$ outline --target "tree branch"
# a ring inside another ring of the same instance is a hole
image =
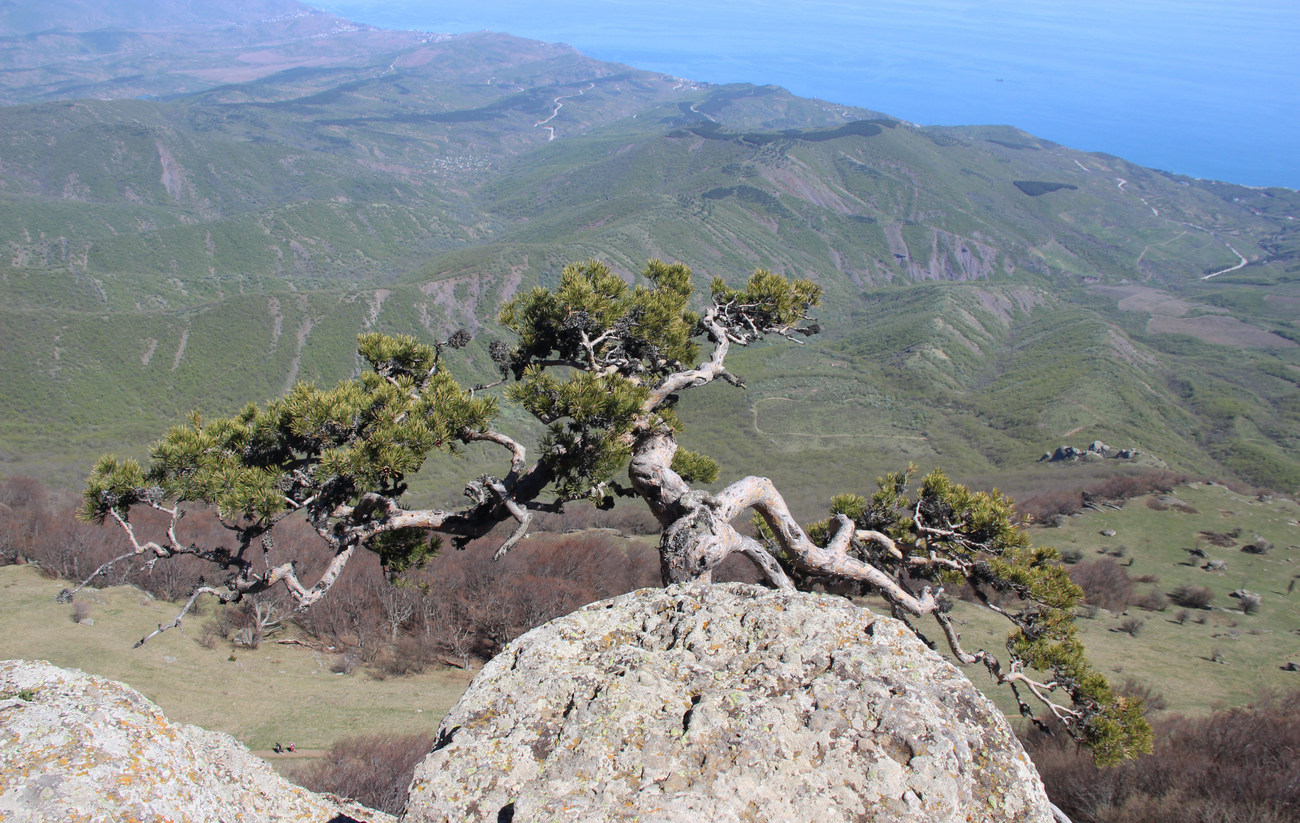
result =
[[[744,508],[753,508],[760,514],[789,558],[800,571],[817,576],[836,577],[864,582],[877,589],[891,604],[917,616],[935,613],[938,609],[937,595],[926,586],[919,598],[909,593],[885,572],[848,554],[849,539],[844,533],[852,534],[853,524],[846,516],[837,515],[838,530],[826,547],[819,547],[810,540],[791,514],[784,500],[769,479],[751,476],[733,484],[717,496],[721,510],[731,512]]]
[[[708,330],[715,344],[709,360],[694,369],[677,372],[666,377],[651,391],[649,397],[643,405],[643,409],[647,414],[662,404],[668,397],[689,387],[709,384],[725,372],[724,362],[729,350],[730,342],[728,334],[716,317],[716,309],[709,309],[700,323]]]
[[[133,648],[138,648],[155,636],[173,628],[181,627],[183,619],[193,607],[199,596],[203,594],[212,594],[226,602],[232,602],[227,595],[220,590],[206,586],[198,586],[191,593],[185,604],[173,620],[166,624],[159,624],[156,629],[136,642]]]

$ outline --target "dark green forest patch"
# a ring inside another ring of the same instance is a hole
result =
[[[1049,193],[1064,189],[1069,190],[1077,190],[1077,186],[1071,184],[1041,181],[1013,181],[1014,185],[1025,194],[1032,197],[1037,197]]]

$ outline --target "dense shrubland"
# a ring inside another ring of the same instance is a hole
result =
[[[1168,471],[1161,470],[1111,477],[1080,488],[1072,486],[1045,491],[1022,499],[1017,504],[1018,511],[1038,523],[1051,524],[1058,518],[1076,514],[1086,509],[1121,504],[1127,500],[1156,492],[1167,493],[1180,484],[1190,481],[1189,476]]]
[[[295,614],[287,600],[269,592],[212,610],[187,624],[197,643],[255,647],[267,639],[284,637],[291,622],[309,643],[334,652],[338,670],[364,667],[379,677],[415,673],[432,663],[470,666],[487,659],[520,633],[587,603],[658,582],[658,559],[651,546],[621,538],[612,529],[632,534],[650,528],[640,511],[620,508],[607,512],[588,509],[542,519],[541,528],[499,562],[491,562],[493,546],[482,540],[430,559],[423,567],[390,576],[374,554],[360,556],[330,596],[308,611]],[[113,527],[88,524],[75,520],[76,499],[50,490],[31,477],[0,479],[0,564],[33,563],[49,576],[77,582],[120,553],[120,533]],[[122,563],[95,579],[95,586],[132,584],[162,600],[184,600],[207,568],[195,561],[146,565]],[[276,526],[274,543],[310,571],[329,562],[329,549],[304,523],[287,519]],[[185,523],[195,539],[220,536],[221,525],[198,510]]]
[[[1204,717],[1169,716],[1156,720],[1154,755],[1110,769],[1098,769],[1063,736],[1049,737],[1034,731],[1025,739],[1051,798],[1077,823],[1281,823],[1300,819],[1300,691],[1282,695],[1265,695],[1252,705],[1224,710]]]
[[[331,747],[322,759],[295,770],[292,776],[299,784],[314,791],[350,798],[368,807],[396,815],[401,814],[405,808],[408,791],[415,768],[433,747],[436,737],[430,731],[405,735],[366,735],[339,740]]]

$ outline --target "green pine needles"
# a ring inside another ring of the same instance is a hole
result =
[[[1089,746],[1098,765],[1112,765],[1151,751],[1152,731],[1142,716],[1142,702],[1115,696],[1104,676],[1092,667],[1077,636],[1074,608],[1082,605],[1083,591],[1069,578],[1055,549],[1034,546],[1008,498],[997,491],[978,492],[951,481],[940,469],[925,475],[915,493],[910,493],[915,467],[880,478],[873,496],[841,495],[831,499],[830,514],[852,520],[856,534],[850,552],[912,585],[924,584],[968,590],[981,604],[1007,618],[1013,627],[1004,643],[1011,664],[1006,667],[989,652],[966,653],[947,615],[953,604],[941,597],[934,615],[962,663],[983,663],[998,682],[1010,685],[1025,716],[1035,717],[1028,699],[1037,697],[1048,705],[1053,717]],[[808,526],[810,537],[821,542],[829,540],[833,521],[827,520]],[[1054,704],[1046,694],[1058,690],[1070,699],[1071,707]]]
[[[982,663],[999,682],[1010,685],[1027,715],[1031,698],[1092,750],[1099,764],[1117,762],[1150,749],[1150,733],[1137,702],[1117,697],[1087,660],[1075,633],[1074,612],[1081,594],[1062,569],[1054,550],[1034,546],[1005,496],[968,490],[935,470],[914,486],[914,469],[887,475],[870,496],[843,494],[831,500],[829,519],[805,526],[794,519],[780,494],[767,478],[745,477],[711,493],[693,486],[718,481],[719,464],[676,443],[682,424],[674,409],[680,393],[719,381],[744,386],[725,366],[728,350],[772,338],[797,342],[819,332],[809,313],[822,297],[817,284],[758,269],[739,287],[714,279],[707,294],[697,295],[689,267],[652,260],[632,283],[597,260],[565,266],[555,289],[536,288],[504,304],[497,320],[515,341],[489,346],[500,380],[466,389],[447,370],[442,354],[470,342],[464,331],[432,344],[404,336],[362,334],[357,349],[370,371],[326,389],[302,383],[263,407],[250,404],[233,417],[208,421],[196,414],[155,443],[148,463],[103,457],[87,479],[82,517],[118,523],[128,537],[127,557],[152,562],[185,554],[206,561],[219,571],[219,580],[198,586],[171,626],[177,625],[202,593],[230,602],[282,585],[301,609],[325,596],[357,550],[372,551],[393,574],[420,565],[439,551],[445,537],[457,548],[506,522],[513,525],[496,554],[503,555],[525,534],[536,512],[556,511],[579,500],[607,508],[619,497],[640,497],[663,526],[659,554],[665,583],[711,579],[712,569],[733,553],[751,560],[769,586],[809,588],[848,581],[883,596],[902,619],[933,617],[961,663]],[[406,508],[407,481],[436,453],[452,454],[471,442],[503,449],[503,470],[466,481],[467,505],[449,510]],[[986,651],[967,652],[950,619],[948,590],[963,589],[1011,622],[1006,665]],[[272,528],[287,516],[303,517],[332,549],[332,560],[315,580],[303,581],[293,560],[273,559]],[[182,538],[179,525],[188,507],[215,509],[231,538],[222,546],[200,545]],[[520,407],[545,426],[532,451],[496,427],[499,398]],[[140,536],[131,513],[140,507],[162,512],[169,520],[156,540]],[[745,512],[753,512],[759,538],[735,529],[734,521]]]

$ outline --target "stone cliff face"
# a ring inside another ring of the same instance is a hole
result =
[[[1005,720],[959,671],[921,644],[905,626],[833,597],[772,591],[732,583],[643,590],[585,608],[522,636],[485,667],[441,725],[437,747],[415,772],[405,821],[513,820],[799,821],[1050,821],[1052,817],[1040,780]]]
[[[287,781],[230,736],[168,721],[158,708],[136,691],[110,680],[52,666],[44,662],[0,661],[0,819],[9,823],[85,821],[210,821],[264,823],[283,821],[332,823],[392,821],[388,815],[315,794]]]

